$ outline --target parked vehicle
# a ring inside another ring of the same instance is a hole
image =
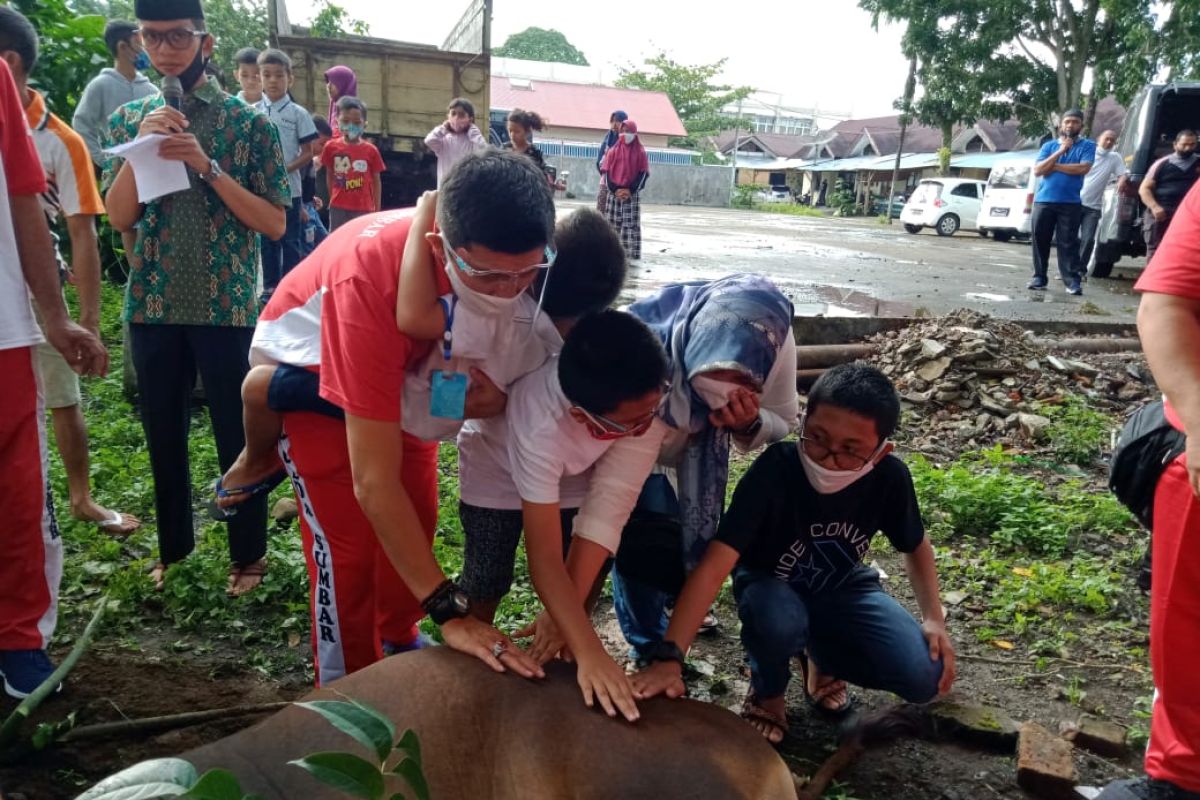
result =
[[[955,178],[937,178],[921,180],[901,212],[900,219],[907,232],[917,234],[925,227],[933,227],[940,236],[951,236],[961,228],[975,229],[981,199],[986,185],[983,181]]]
[[[792,202],[792,195],[790,189],[785,185],[773,185],[767,187],[759,193],[759,199],[764,202],[772,203],[785,202]]]
[[[1146,255],[1141,222],[1144,209],[1138,194],[1140,184],[1152,164],[1159,158],[1172,152],[1174,139],[1179,130],[1200,128],[1200,82],[1175,82],[1168,84],[1149,84],[1132,101],[1116,149],[1124,159],[1128,170],[1128,178],[1119,191],[1115,185],[1107,189],[1089,274],[1099,277],[1109,277],[1114,266],[1123,256],[1134,257]]]
[[[1040,178],[1033,173],[1037,154],[1022,153],[998,161],[993,165],[987,181],[977,220],[977,227],[982,235],[990,234],[998,241],[1005,242],[1016,236],[1027,237],[1032,233],[1031,220],[1034,198]]]

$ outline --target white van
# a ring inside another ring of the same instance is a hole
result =
[[[920,181],[901,212],[900,219],[906,231],[913,234],[919,233],[925,227],[933,227],[940,236],[951,236],[960,229],[973,229],[980,207],[980,199],[986,185],[982,181],[958,178],[933,178]]]
[[[990,232],[997,241],[1007,241],[1014,236],[1029,236],[1031,232],[1031,219],[1034,199],[1039,179],[1034,173],[1036,155],[1023,154],[1019,157],[1007,158],[996,162],[990,172],[977,222],[978,231],[983,235]]]

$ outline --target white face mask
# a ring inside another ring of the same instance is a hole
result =
[[[623,139],[626,144],[632,144],[636,138],[636,134],[627,132],[623,134]]]
[[[810,483],[819,494],[828,495],[842,491],[871,472],[875,464],[875,457],[859,470],[835,470],[824,467],[809,457],[805,451],[803,441],[796,444],[804,471]]]
[[[694,391],[701,397],[711,410],[717,410],[728,405],[731,395],[741,387],[735,383],[715,379],[702,374],[691,378],[689,382]]]
[[[520,292],[511,297],[488,295],[470,287],[464,282],[459,269],[453,262],[448,260],[446,266],[446,271],[455,295],[463,306],[480,315],[487,316],[499,316],[505,314],[510,314],[524,292]]]

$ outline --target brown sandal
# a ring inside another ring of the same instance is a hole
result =
[[[779,745],[791,730],[786,717],[767,710],[760,705],[756,694],[752,689],[744,699],[740,715],[744,719],[752,723],[757,721],[765,723],[780,731],[781,735],[778,741],[772,740],[771,736],[772,730],[760,731],[766,741],[773,746]]]
[[[227,589],[227,597],[239,597],[252,591],[261,585],[263,577],[267,572],[267,563],[265,557],[254,562],[241,566],[234,564],[229,569],[229,581]],[[248,579],[248,585],[243,584],[242,578]]]

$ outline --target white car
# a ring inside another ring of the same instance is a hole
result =
[[[1029,236],[1031,232],[1031,219],[1034,199],[1040,179],[1034,174],[1035,158],[1025,157],[1000,160],[992,167],[977,222],[978,229],[984,235],[990,232],[997,241],[1007,241],[1015,236]]]
[[[900,219],[906,230],[913,234],[919,233],[924,227],[933,227],[940,236],[951,236],[961,228],[974,230],[980,209],[980,203],[986,185],[984,181],[956,178],[932,178],[921,180],[901,212]]]

